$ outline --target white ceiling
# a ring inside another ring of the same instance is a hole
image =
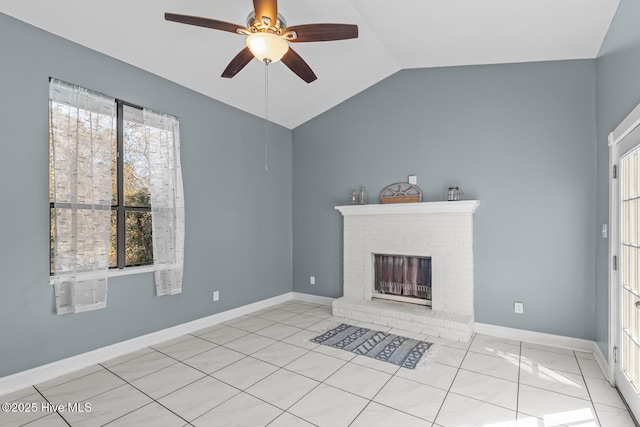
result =
[[[318,80],[307,85],[280,62],[269,66],[269,120],[291,129],[320,114],[401,69],[467,65],[596,58],[620,0],[279,0],[279,11],[290,25],[328,22],[358,24],[360,38],[352,40],[312,43],[296,43],[294,47],[316,73]],[[244,36],[164,21],[164,12],[203,16],[244,25],[252,6],[251,0],[120,0],[98,1],[74,0],[0,0],[0,11],[35,26],[163,77],[225,103],[260,117],[264,116],[264,65],[255,59],[232,80],[219,77],[230,60],[245,46]]]

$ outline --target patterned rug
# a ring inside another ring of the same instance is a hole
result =
[[[432,344],[430,343],[397,335],[346,324],[342,324],[337,327],[326,332],[312,339],[312,342],[344,350],[401,366],[410,369],[414,369],[422,357]]]

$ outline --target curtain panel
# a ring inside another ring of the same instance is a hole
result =
[[[149,145],[149,154],[150,176],[149,188],[151,200],[153,246],[156,292],[158,296],[178,294],[182,292],[182,281],[183,277],[185,221],[183,187],[180,154],[179,120],[175,117],[145,109],[143,113],[146,139]]]
[[[52,281],[55,291],[57,314],[76,313],[106,307],[107,300],[112,186],[112,152],[116,134],[116,105],[114,99],[52,78],[50,85],[50,200],[53,206],[51,214],[53,248]]]

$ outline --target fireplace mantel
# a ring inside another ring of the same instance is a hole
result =
[[[383,204],[354,205],[336,206],[335,209],[341,212],[343,216],[358,215],[402,214],[426,214],[430,213],[439,214],[445,213],[454,214],[469,214],[474,213],[479,204],[479,200],[465,200],[463,201],[447,201],[431,202],[409,203]]]

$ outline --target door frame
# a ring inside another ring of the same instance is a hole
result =
[[[640,103],[629,114],[608,136],[609,156],[609,169],[608,173],[609,185],[609,247],[608,268],[609,306],[609,332],[608,343],[609,381],[614,387],[616,383],[616,377],[617,367],[616,356],[614,352],[620,339],[618,327],[620,320],[620,313],[618,281],[618,270],[613,270],[613,260],[615,255],[619,259],[618,249],[620,244],[619,227],[620,212],[619,207],[620,200],[619,185],[619,180],[613,178],[614,166],[617,168],[619,176],[619,166],[617,162],[620,156],[631,149],[630,141],[624,141],[627,136],[640,127]]]

